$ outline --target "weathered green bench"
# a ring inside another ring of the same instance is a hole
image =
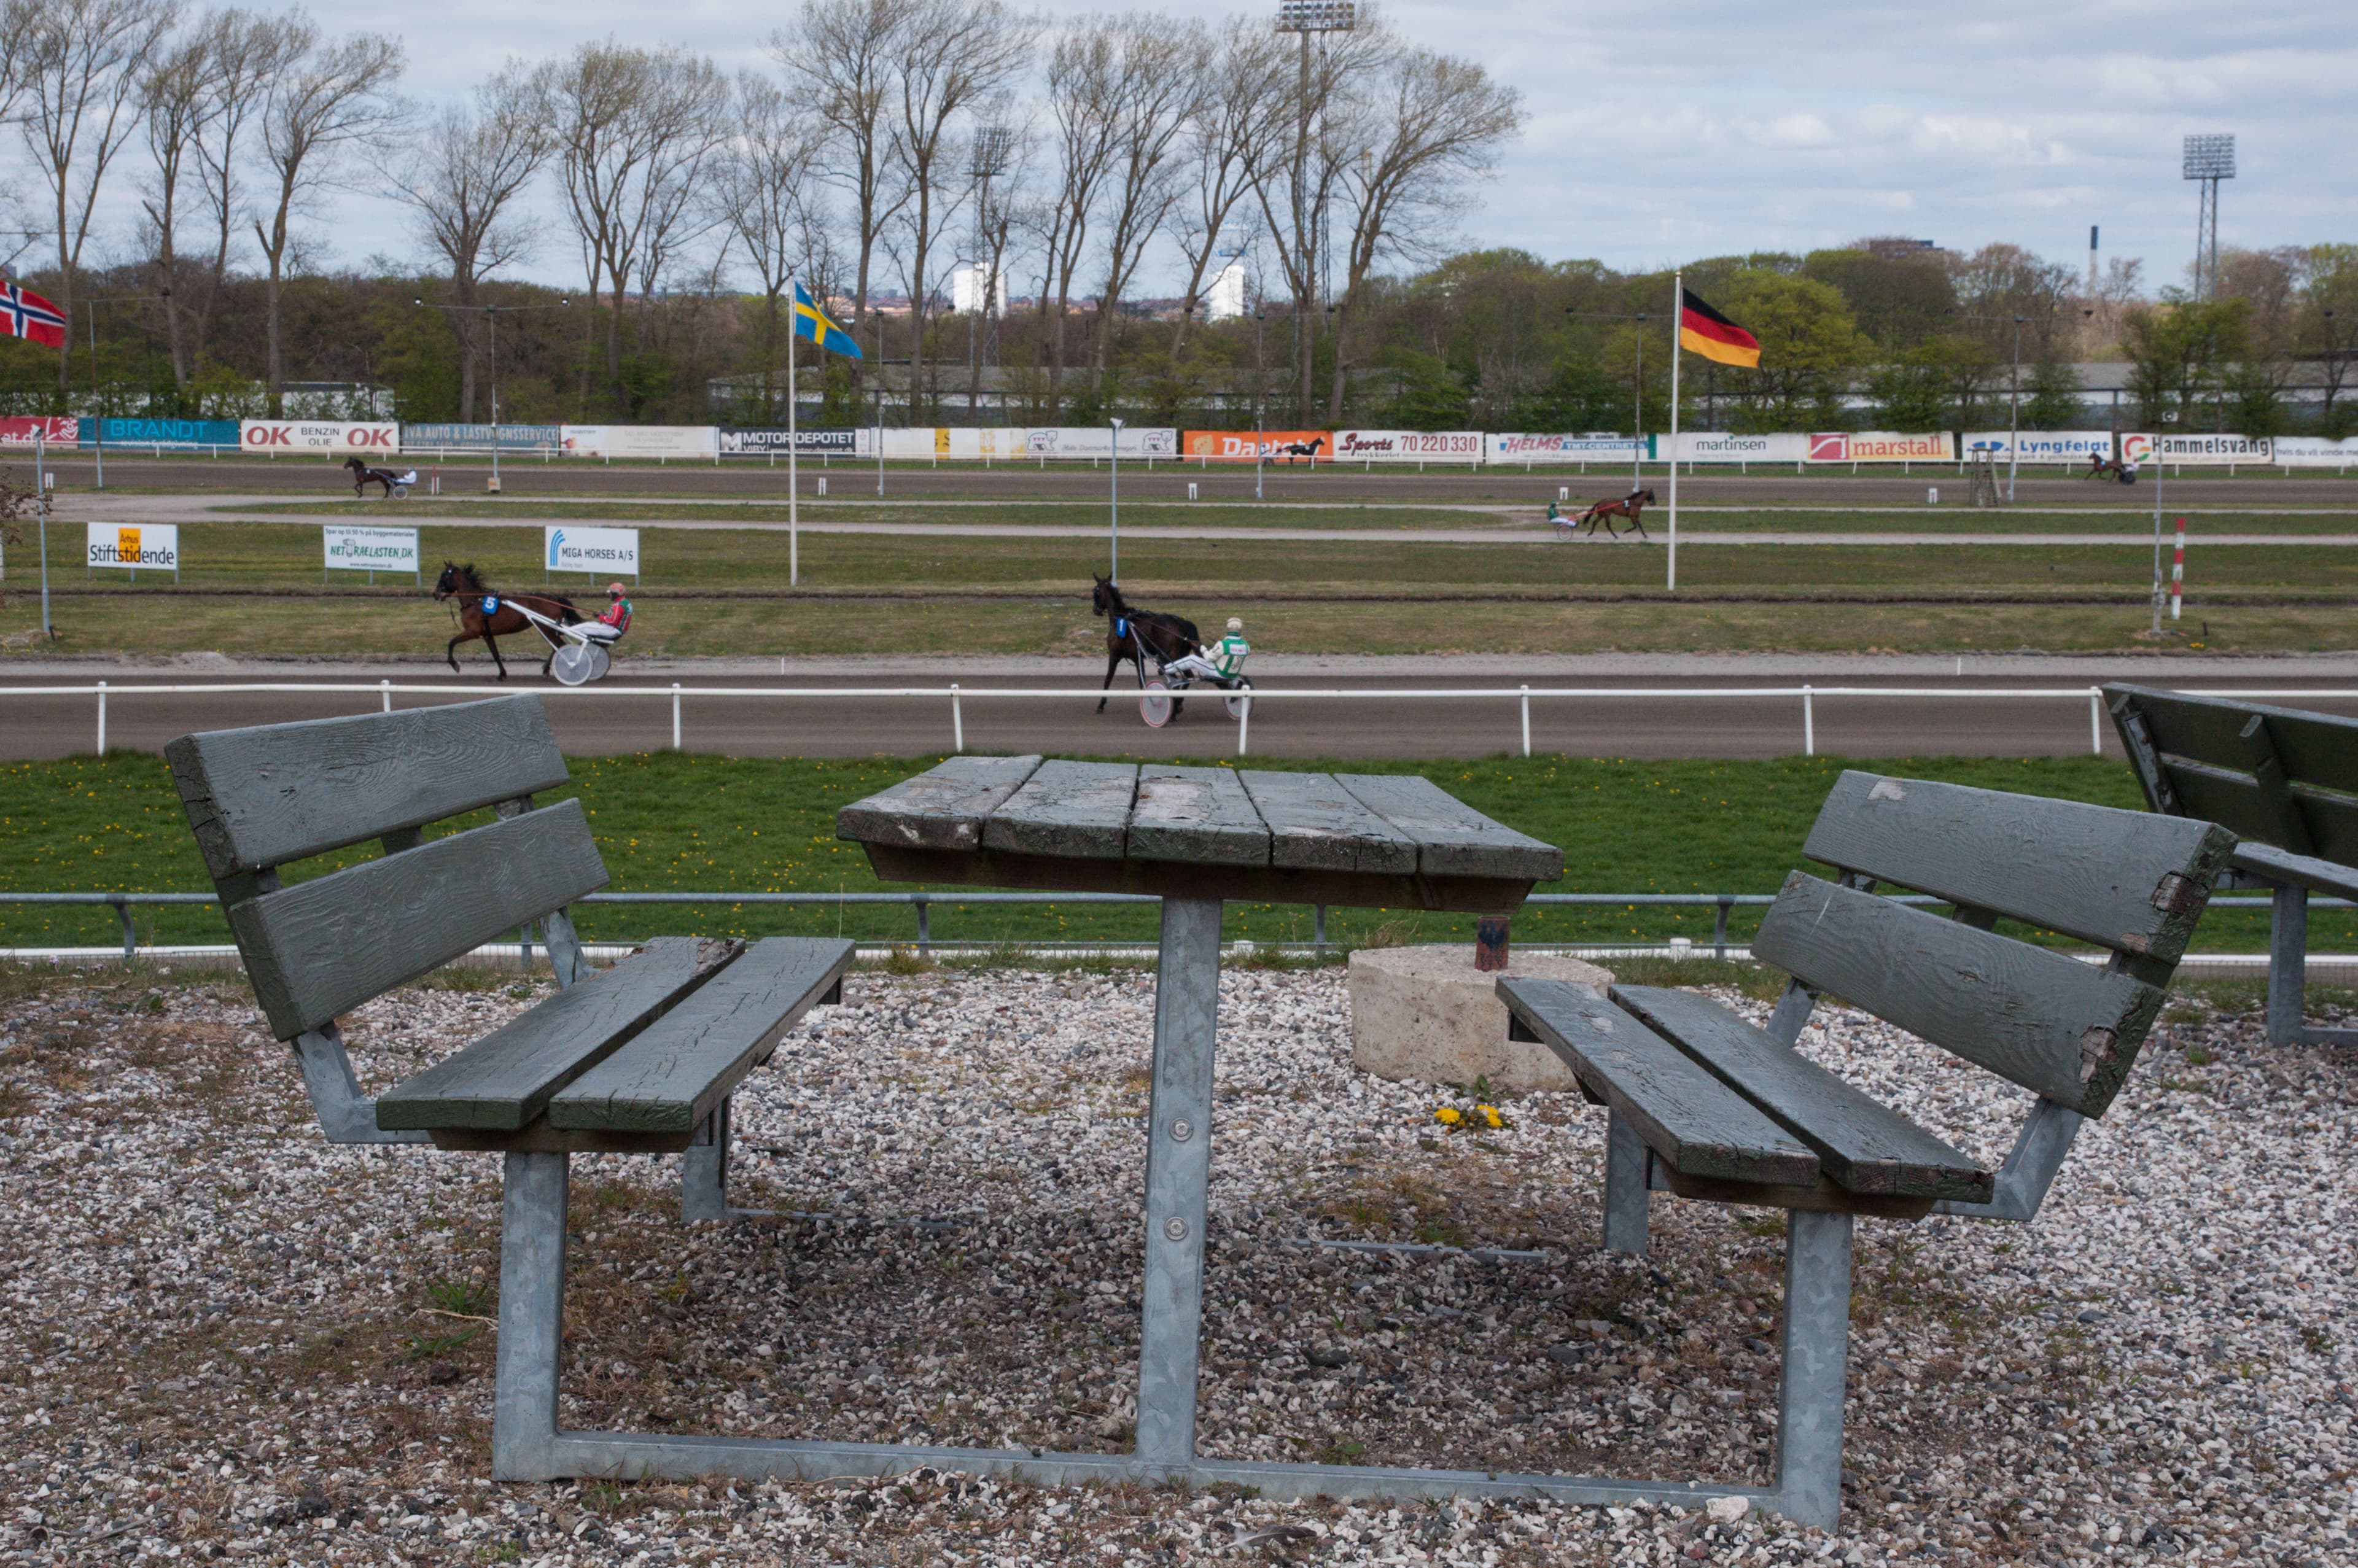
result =
[[[2118,1092],[2162,1001],[2164,989],[2235,840],[2210,823],[1847,771],[1827,798],[1804,852],[1840,872],[1834,882],[1795,871],[1762,920],[1752,955],[1790,972],[1793,981],[1764,1028],[1693,991],[1626,985],[1605,995],[1562,981],[1500,979],[1515,1037],[1544,1042],[1572,1068],[1588,1098],[1608,1108],[1603,1238],[1609,1249],[1646,1252],[1650,1193],[1789,1211],[1777,1477],[1770,1507],[1827,1528],[1838,1518],[1853,1221],[1860,1213],[1909,1221],[1934,1213],[2028,1222],[2036,1213],[2084,1118],[2101,1116]],[[2011,1153],[1996,1172],[1796,1052],[1793,1045],[1823,990],[2027,1088],[2038,1097]],[[2001,917],[2108,949],[2097,965],[1993,929]],[[1874,895],[1886,881],[1952,903],[1953,918]]]
[[[337,1142],[417,1142],[506,1155],[493,1465],[502,1477],[546,1477],[553,1470],[568,1160],[573,1152],[682,1153],[684,1216],[727,1219],[730,1095],[811,1005],[838,999],[853,945],[841,939],[656,939],[602,972],[589,968],[566,906],[609,881],[578,799],[537,806],[534,795],[567,783],[568,773],[537,697],[181,736],[166,755],[261,1007],[274,1033],[294,1046],[325,1136]],[[337,1023],[346,1011],[533,923],[539,925],[561,989],[491,1033],[372,1099],[362,1093]],[[281,881],[283,867],[375,838],[380,855],[303,881]],[[429,825],[492,806],[493,820],[428,839]]]
[[[2358,1041],[2358,1029],[2309,1029],[2304,1026],[2308,904],[2311,892],[2358,901],[2358,719],[2218,697],[2198,697],[2118,684],[2104,687],[2113,719],[2149,805],[2155,812],[2214,821],[2240,836],[2231,866],[2230,885],[2269,889],[2273,906],[2266,1021],[2267,1038],[2276,1044]]]

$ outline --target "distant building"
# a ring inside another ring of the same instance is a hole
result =
[[[998,271],[996,291],[989,288],[989,268],[979,264],[962,264],[953,269],[950,276],[952,309],[958,314],[980,313],[988,306],[991,316],[1004,318],[1010,304],[1008,276],[1003,266]]]
[[[1877,259],[1887,262],[1916,260],[1940,263],[1948,254],[1931,240],[1893,236],[1868,238],[1861,243],[1861,247]]]
[[[1246,274],[1242,261],[1231,260],[1212,280],[1205,293],[1206,320],[1215,323],[1241,317],[1246,314]]]

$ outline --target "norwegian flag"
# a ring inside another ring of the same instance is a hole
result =
[[[66,318],[52,302],[13,283],[0,283],[0,335],[11,335],[55,347],[63,345],[67,328]]]

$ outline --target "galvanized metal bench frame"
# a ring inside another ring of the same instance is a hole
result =
[[[2358,901],[2358,719],[2116,684],[2103,688],[2117,732],[2152,811],[2213,820],[2241,837],[2232,867],[2232,884],[2269,889],[2273,904],[2266,1033],[2271,1044],[2358,1043],[2358,1029],[2310,1027],[2304,1022],[2309,901],[2311,892]]]
[[[1803,851],[1841,873],[1834,884],[1796,871],[1765,918],[1752,951],[1794,978],[1762,1031],[1693,993],[1616,987],[1608,1000],[1559,982],[1500,979],[1513,1036],[1546,1043],[1573,1067],[1590,1100],[1609,1107],[1603,1225],[1606,1247],[1640,1256],[1648,1250],[1650,1193],[1789,1211],[1776,1478],[1768,1507],[1828,1529],[1838,1519],[1854,1216],[1913,1219],[1934,1214],[2027,1223],[2038,1213],[2085,1117],[2103,1115],[2126,1076],[2234,838],[2208,822],[2170,823],[2107,808],[1848,772],[1829,796]],[[1823,988],[2038,1094],[2002,1169],[1993,1173],[1792,1053]],[[1993,930],[2004,916],[2110,948],[2101,971]],[[1952,903],[1954,921],[1871,895],[1884,881]],[[1752,1053],[1731,1056],[1704,1041],[1714,1031]]]

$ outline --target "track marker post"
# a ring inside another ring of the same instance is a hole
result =
[[[2181,618],[2186,527],[2186,517],[2180,516],[2176,519],[2175,536],[2169,590],[2169,617],[2174,622]]]

